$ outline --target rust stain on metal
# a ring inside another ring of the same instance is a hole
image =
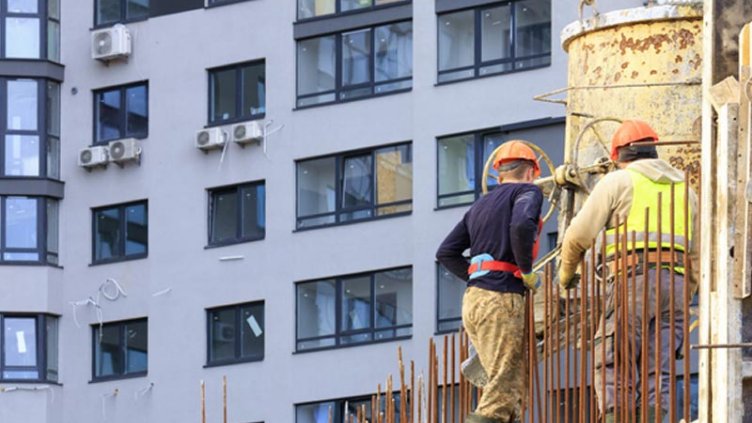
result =
[[[629,62],[625,62],[621,64],[621,68],[624,69],[625,69],[629,66]]]
[[[677,55],[675,58],[675,63],[682,63],[683,61],[683,59],[681,55]]]
[[[639,76],[639,72],[637,71],[633,71],[631,75],[632,80],[633,79],[635,79]]]
[[[657,70],[651,70],[650,75],[655,75],[659,72]]]
[[[667,34],[654,34],[642,39],[636,40],[631,37],[627,38],[624,34],[621,34],[621,39],[619,47],[622,55],[625,55],[628,50],[643,52],[649,49],[651,46],[655,48],[656,52],[660,54],[663,43],[667,43],[672,40]]]
[[[615,74],[614,78],[614,82],[618,82],[621,78],[621,73],[616,73],[618,74]]]

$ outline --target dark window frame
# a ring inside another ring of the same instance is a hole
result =
[[[266,310],[265,299],[249,302],[209,308],[205,309],[207,321],[207,338],[206,361],[205,367],[215,367],[235,364],[255,362],[263,361],[265,357],[266,337],[265,339],[266,329]],[[231,359],[217,360],[211,360],[212,336],[214,332],[211,317],[213,313],[232,309],[235,314],[234,319],[236,326],[234,329],[235,341],[235,357]],[[248,307],[258,306],[261,305],[264,318],[263,326],[264,338],[262,345],[262,352],[260,356],[250,356],[242,357],[241,335],[243,322],[242,309]]]
[[[206,2],[206,6],[203,7],[206,9],[228,5],[239,3],[243,3],[249,1],[253,1],[251,0],[207,0]]]
[[[296,423],[297,423],[297,408],[302,407],[319,404],[329,403],[331,402],[335,403],[335,407],[332,411],[332,422],[337,423],[341,422],[346,423],[349,421],[344,419],[347,413],[345,408],[346,404],[359,403],[363,402],[370,404],[372,397],[378,395],[376,393],[368,395],[361,395],[348,397],[344,397],[314,401],[310,401],[294,404],[295,410]],[[381,392],[381,402],[378,407],[381,413],[385,411],[386,399],[386,392]],[[393,396],[394,403],[398,408],[400,404],[400,391],[394,391]],[[410,408],[410,397],[405,398],[409,410]],[[366,407],[368,412],[372,411],[370,405]],[[399,419],[399,411],[395,414]],[[353,413],[353,418],[356,416]]]
[[[2,195],[0,198],[0,265],[32,265],[46,265],[55,267],[59,267],[59,249],[60,245],[58,240],[58,252],[51,252],[47,244],[49,227],[50,226],[47,217],[47,209],[48,201],[59,201],[54,198],[39,196],[15,195]],[[5,213],[6,202],[8,197],[34,199],[37,201],[36,212],[36,226],[37,248],[6,248],[7,218],[7,213]],[[4,253],[27,253],[38,254],[39,260],[4,260]],[[50,257],[55,257],[57,260],[49,260]],[[59,214],[58,216],[58,229],[59,227]]]
[[[483,156],[484,140],[487,136],[545,127],[565,123],[565,118],[561,117],[555,117],[553,118],[545,118],[526,121],[494,127],[451,134],[443,135],[436,137],[436,206],[435,210],[449,209],[459,207],[465,207],[474,203],[482,194],[482,178],[484,163]],[[460,191],[446,194],[440,194],[440,182],[439,178],[440,170],[440,162],[439,158],[440,150],[440,141],[450,138],[454,138],[469,135],[474,136],[473,145],[473,152],[474,156],[473,161],[474,167],[475,187],[471,190]],[[459,197],[474,194],[473,201],[440,206],[440,200],[446,198]]]
[[[412,141],[406,141],[361,149],[295,160],[295,185],[296,189],[295,193],[296,231],[302,231],[364,222],[411,215],[413,199],[380,204],[376,204],[375,192],[378,188],[375,169],[376,153],[380,150],[392,147],[408,146],[410,160],[413,164],[413,156]],[[335,182],[336,186],[334,211],[304,216],[299,216],[299,192],[298,175],[300,163],[329,158],[335,158]],[[366,207],[345,208],[341,207],[343,193],[344,175],[343,170],[345,159],[362,156],[371,155],[371,169],[370,176],[373,182],[371,205]],[[301,221],[321,218],[334,215],[335,223],[327,223],[308,226],[301,226]],[[380,208],[408,205],[412,205],[410,210],[381,215],[376,213]],[[366,218],[342,220],[342,215],[366,210],[371,211],[371,216]]]
[[[144,199],[126,203],[122,203],[105,206],[99,206],[91,209],[92,215],[91,237],[92,245],[92,260],[91,265],[96,265],[114,263],[133,260],[143,259],[148,257],[149,249],[148,241],[149,213],[148,200]],[[96,260],[96,221],[97,213],[103,211],[112,209],[118,209],[120,222],[118,224],[122,234],[120,245],[123,251],[122,255],[105,259]],[[147,241],[146,242],[146,250],[144,253],[125,255],[125,245],[127,241],[125,236],[127,223],[124,217],[126,208],[138,205],[143,205],[145,209]]]
[[[145,80],[121,85],[99,88],[92,91],[93,106],[92,113],[93,121],[92,130],[92,146],[103,145],[108,145],[110,142],[129,138],[144,139],[148,138],[149,132],[149,116],[150,112],[149,101],[149,85],[148,80]],[[122,116],[118,116],[121,133],[120,137],[116,138],[99,140],[98,135],[99,118],[98,117],[98,97],[104,93],[118,91],[120,98],[120,109]],[[146,129],[144,133],[127,133],[127,121],[128,120],[126,91],[131,88],[141,87],[145,87],[146,97]]]
[[[413,265],[407,265],[363,272],[295,282],[295,354],[362,346],[411,339],[413,335],[412,331],[413,323],[379,328],[375,327],[375,317],[376,313],[375,300],[375,274],[392,271],[407,270],[413,271]],[[299,336],[298,320],[299,314],[298,291],[299,285],[334,280],[336,288],[335,297],[335,325],[334,334],[303,338]],[[344,279],[351,279],[366,276],[370,278],[370,321],[369,328],[347,331],[342,329],[342,285]],[[298,346],[300,342],[322,340],[324,339],[333,339],[335,343],[329,346],[302,349]],[[410,329],[411,334],[376,340],[374,335],[378,332],[391,331],[397,332],[402,329]],[[371,340],[359,342],[341,343],[341,338],[360,334],[371,334]],[[411,278],[411,289],[414,289],[414,278]]]
[[[436,326],[436,330],[435,334],[442,334],[453,333],[457,331],[458,329],[462,327],[462,319],[461,312],[459,317],[446,318],[444,319],[440,318],[441,296],[441,288],[440,290],[441,282],[440,284],[442,268],[441,264],[437,262],[436,265],[436,320],[435,322]],[[459,328],[457,329],[441,329],[441,324],[452,324],[456,322],[459,322]]]
[[[335,12],[327,14],[320,15],[304,18],[300,18],[300,9],[299,0],[296,0],[296,22],[309,22],[319,20],[329,19],[335,17],[347,16],[371,12],[398,6],[402,6],[408,4],[412,4],[412,0],[401,0],[379,5],[375,4],[376,0],[371,0],[372,5],[367,7],[356,9],[342,11],[341,4],[342,0],[334,0],[335,4]],[[244,0],[219,0],[222,1],[234,2],[239,1],[246,1]]]
[[[93,20],[94,24],[93,29],[98,29],[111,27],[117,24],[124,24],[138,22],[148,20],[151,16],[151,0],[148,6],[149,10],[145,16],[134,18],[127,18],[127,12],[128,0],[118,0],[120,8],[119,7],[120,16],[118,20],[105,23],[98,22],[99,8],[99,4],[98,0],[93,0]]]
[[[375,65],[376,41],[375,32],[376,28],[389,26],[394,24],[409,23],[413,26],[413,19],[382,23],[375,25],[350,29],[333,33],[318,35],[314,37],[300,39],[296,40],[295,54],[296,102],[295,110],[299,110],[329,105],[338,104],[403,93],[412,91],[414,72],[408,77],[375,82]],[[299,64],[298,43],[331,36],[335,36],[335,86],[333,90],[323,91],[300,95],[299,76],[300,68]],[[342,73],[343,55],[342,42],[343,34],[369,29],[370,36],[369,72],[370,81],[345,87],[342,81]],[[376,92],[376,88],[380,86],[386,86],[406,81],[410,81],[409,87],[396,89],[384,92]],[[300,105],[301,100],[323,96],[330,94],[334,95],[334,100],[310,104]],[[349,98],[341,98],[341,93],[369,88],[371,93]]]
[[[54,380],[47,378],[49,359],[47,352],[47,346],[48,342],[46,330],[47,319],[58,319],[58,349],[57,353],[59,358],[59,349],[60,329],[59,320],[60,316],[46,313],[31,313],[9,312],[7,313],[0,313],[0,382],[5,383],[40,383],[59,384],[59,380]],[[35,338],[37,354],[36,353],[37,366],[5,366],[5,344],[4,334],[5,328],[4,318],[35,318],[35,330],[36,334]],[[41,377],[34,379],[24,379],[4,378],[3,376],[5,371],[37,371]]]
[[[256,120],[264,119],[266,115],[266,93],[267,89],[266,74],[266,59],[255,60],[212,68],[207,69],[208,83],[207,122],[206,127],[220,126]],[[225,120],[213,120],[212,111],[214,96],[212,80],[215,73],[234,69],[236,86],[235,97],[236,106],[235,109],[236,117]],[[256,65],[262,65],[264,70],[264,112],[246,115],[242,113],[244,108],[242,104],[244,96],[243,89],[243,69]],[[241,2],[249,0],[222,0],[216,6]]]
[[[50,83],[58,85],[58,106],[61,107],[60,89],[61,85],[58,81],[48,79],[32,77],[0,77],[0,110],[4,110],[0,115],[0,179],[39,179],[60,180],[60,175],[56,177],[50,176],[48,166],[48,156],[51,144],[49,140],[54,139],[60,142],[60,134],[52,134],[49,129],[52,117],[48,116]],[[8,95],[8,82],[19,81],[33,81],[37,83],[37,130],[30,130],[8,129],[7,115]],[[39,149],[38,153],[39,163],[39,175],[35,176],[23,175],[5,175],[5,144],[7,135],[32,136],[38,137],[39,143]],[[60,151],[58,151],[57,164],[60,173]],[[59,115],[61,110],[56,110]]]
[[[11,60],[47,60],[56,63],[60,62],[49,57],[48,52],[48,21],[52,21],[60,24],[60,18],[53,18],[49,16],[49,12],[48,5],[46,0],[37,0],[37,13],[19,12],[9,12],[7,9],[7,3],[4,1],[0,7],[0,28],[3,28],[0,32],[0,58]],[[6,18],[31,18],[38,19],[39,23],[39,55],[35,58],[7,58]]]
[[[208,198],[208,212],[207,233],[208,239],[207,248],[214,247],[219,247],[257,241],[264,240],[266,233],[266,180],[255,181],[212,188],[207,190]],[[213,231],[212,233],[214,213],[213,206],[214,195],[222,193],[232,192],[233,190],[238,196],[236,215],[237,235],[235,238],[216,242],[212,241]],[[259,189],[258,187],[263,187],[264,195],[264,229],[263,234],[259,237],[242,237],[244,209],[239,195],[242,189],[253,188]]]
[[[92,351],[91,383],[133,378],[146,376],[148,373],[148,338],[149,334],[148,323],[148,317],[143,317],[117,321],[107,322],[101,324],[92,324],[92,346],[91,353]],[[145,371],[133,372],[127,372],[127,364],[124,364],[124,371],[122,375],[96,376],[97,372],[96,365],[97,358],[96,351],[96,345],[98,341],[98,332],[106,327],[118,326],[120,347],[122,349],[123,355],[127,360],[127,353],[126,348],[127,344],[125,341],[127,326],[135,323],[146,323],[147,347],[147,368]]]
[[[437,43],[437,60],[436,64],[437,76],[437,85],[442,85],[495,76],[527,71],[544,68],[551,66],[552,48],[549,48],[549,52],[519,57],[516,56],[516,42],[517,32],[516,5],[520,0],[507,0],[496,3],[486,4],[466,9],[454,10],[444,13],[437,14],[437,22],[443,16],[464,12],[472,9],[474,18],[474,58],[473,65],[443,70],[439,69],[441,61],[439,44],[440,34],[440,27],[437,23],[436,39]],[[482,62],[482,31],[481,16],[484,11],[506,5],[510,5],[510,57]],[[490,73],[480,75],[480,68],[504,64],[510,64],[512,69]],[[520,68],[516,68],[516,63],[540,58],[549,58],[548,63]],[[441,75],[454,73],[473,70],[473,76],[440,81]],[[553,12],[549,24],[552,32],[553,26]]]

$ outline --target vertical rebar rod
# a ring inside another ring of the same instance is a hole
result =
[[[675,265],[676,265],[674,256],[675,252],[675,192],[675,184],[671,182],[670,189],[670,200],[669,204],[670,214],[669,218],[670,234],[670,265],[669,272],[670,277],[669,290],[669,324],[670,330],[668,355],[669,359],[669,421],[676,422],[676,351],[675,328],[676,324],[675,307]]]
[[[409,400],[409,404],[408,406],[410,410],[409,417],[409,422],[414,423],[415,421],[414,416],[415,418],[415,365],[414,360],[411,360],[410,371],[410,383]]]
[[[546,265],[544,269],[543,290],[544,288],[544,341],[543,345],[544,387],[545,402],[542,417],[544,422],[549,422],[548,414],[550,406],[550,400],[551,396],[549,376],[551,334],[550,325],[550,305],[551,297],[550,293],[551,289],[550,284],[550,265]]]
[[[526,347],[527,357],[526,361],[527,365],[527,377],[528,395],[526,403],[527,403],[528,421],[530,423],[534,423],[534,407],[533,409],[534,393],[533,366],[536,364],[533,361],[533,354],[532,354],[534,346],[532,341],[531,334],[534,330],[531,326],[530,322],[531,312],[531,303],[530,298],[532,296],[528,290],[523,300],[525,303],[525,329],[523,333],[526,337],[525,343]]]
[[[377,413],[376,417],[374,417],[377,423],[383,423],[383,419],[381,411],[381,384],[378,384],[377,387],[376,401],[377,409]]]
[[[461,366],[465,359],[464,350],[465,352],[464,341],[464,334],[462,326],[459,333],[459,384],[458,388],[459,404],[459,423],[464,423],[465,414],[464,395],[464,381],[465,381],[463,373],[461,371]]]
[[[440,423],[440,418],[438,404],[438,391],[439,383],[438,385],[439,377],[439,357],[438,352],[439,351],[435,350],[434,365],[434,380],[435,382],[433,387],[434,395],[433,401],[434,405],[433,409],[434,413],[434,423]]]
[[[448,391],[447,393],[448,377],[448,337],[445,335],[443,338],[443,372],[442,395],[442,409],[443,423],[447,423],[448,419],[448,412],[449,408],[447,405]]]
[[[641,342],[640,362],[641,366],[640,376],[641,386],[640,390],[641,404],[640,408],[641,412],[640,422],[647,422],[648,418],[648,394],[648,379],[649,375],[648,370],[648,342],[650,335],[648,332],[648,321],[649,293],[650,285],[648,280],[649,274],[649,232],[650,208],[645,208],[645,224],[643,238],[643,261],[642,300]]]
[[[637,233],[633,230],[631,233],[631,245],[632,259],[630,264],[631,268],[631,290],[630,325],[631,331],[630,336],[631,340],[630,347],[630,367],[631,371],[630,398],[630,414],[632,423],[637,423],[637,385],[638,381],[637,364],[637,345],[636,341],[637,337],[636,322],[637,308],[636,269],[638,264],[637,253]]]
[[[579,394],[579,423],[585,423],[585,406],[587,359],[587,328],[586,305],[587,292],[589,276],[586,268],[583,268],[580,290],[580,320],[579,324],[580,328],[579,349],[580,359]]]
[[[202,380],[200,384],[201,390],[201,419],[202,423],[206,423],[206,403],[205,386],[205,382]]]
[[[530,298],[530,306],[531,314],[530,318],[531,332],[531,342],[533,369],[534,374],[535,390],[534,394],[537,408],[537,415],[539,419],[542,417],[542,410],[541,385],[539,371],[538,361],[537,339],[535,325],[535,318],[534,297],[531,293]]]
[[[629,358],[630,354],[629,329],[629,322],[628,317],[629,309],[628,282],[629,278],[628,269],[628,217],[624,218],[624,228],[621,240],[622,245],[621,252],[621,276],[620,287],[622,303],[621,306],[621,333],[621,343],[622,385],[622,416],[621,420],[625,423],[629,423],[629,411],[630,409],[629,402],[631,383],[631,375]]]
[[[588,309],[590,314],[589,325],[590,329],[588,334],[590,363],[590,383],[588,386],[589,390],[588,395],[589,395],[590,409],[588,423],[592,423],[596,417],[595,368],[595,335],[600,317],[599,312],[599,284],[596,275],[597,252],[595,245],[597,240],[593,240],[591,251],[591,257],[589,269],[589,277],[591,285],[588,297],[589,305]]]
[[[570,338],[573,355],[572,360],[573,370],[571,383],[572,389],[570,400],[572,403],[570,407],[570,411],[572,415],[570,418],[573,423],[579,423],[579,418],[578,411],[575,407],[575,405],[579,405],[579,395],[576,390],[579,388],[578,380],[579,376],[578,350],[579,328],[580,323],[577,309],[578,305],[575,289],[574,287],[568,291],[572,292],[572,302],[570,310],[572,314],[572,323],[571,327],[572,333],[572,337]]]
[[[423,395],[423,385],[424,381],[421,373],[418,380],[417,404],[417,423],[423,423],[422,417]]]
[[[377,421],[378,410],[376,404],[376,396],[372,394],[371,399],[371,419],[370,423],[376,423]]]
[[[429,340],[428,375],[428,379],[426,393],[427,411],[426,413],[427,423],[433,423],[432,416],[433,418],[432,407],[433,409],[432,397],[433,391],[432,386],[434,381],[433,378],[433,372],[434,342],[432,338]]]
[[[555,414],[555,423],[561,423],[561,389],[562,383],[561,379],[562,375],[560,363],[561,346],[560,319],[561,312],[560,311],[561,306],[560,301],[560,286],[557,282],[554,287],[555,291],[554,333],[554,341],[556,364],[552,367],[556,371]]]
[[[228,409],[227,388],[227,375],[223,376],[223,423],[227,423],[228,421]]]
[[[662,375],[661,356],[661,328],[662,324],[661,301],[661,285],[662,261],[661,252],[663,235],[662,232],[662,193],[659,192],[657,206],[657,244],[656,285],[655,326],[655,376],[655,409],[660,411],[662,402],[661,393],[661,379]],[[656,413],[655,423],[661,423],[659,413]]]
[[[400,423],[406,422],[407,400],[406,394],[405,369],[402,352],[402,347],[398,345],[398,360],[400,380]]]
[[[617,422],[622,423],[623,414],[620,378],[621,364],[620,350],[622,345],[621,338],[621,326],[622,322],[620,318],[621,308],[620,282],[621,260],[621,244],[620,239],[621,221],[618,215],[615,218],[615,236],[613,241],[614,249],[614,253],[612,258],[615,270],[614,272],[612,286],[612,293],[614,300],[613,318],[615,319],[614,335],[612,348],[613,360],[614,406],[614,412]]]
[[[571,347],[570,330],[570,312],[571,290],[566,290],[565,315],[565,367],[565,394],[564,402],[565,410],[564,423],[571,423],[570,410],[570,389],[571,385],[570,380],[570,351]]]
[[[606,379],[605,375],[606,339],[607,299],[608,293],[606,279],[607,275],[607,266],[605,265],[606,253],[607,251],[606,246],[607,238],[604,230],[602,233],[601,253],[601,257],[604,262],[603,265],[603,279],[604,283],[602,293],[602,300],[601,311],[602,309],[601,334],[601,366],[600,370],[601,374],[601,414],[605,417],[606,409]]]
[[[690,421],[690,338],[689,329],[690,323],[689,304],[691,303],[689,285],[692,278],[691,273],[691,268],[692,264],[689,258],[689,248],[693,242],[690,239],[690,234],[689,230],[691,223],[689,213],[689,197],[690,193],[689,186],[689,172],[685,170],[684,189],[685,187],[683,208],[684,224],[684,248],[683,257],[685,272],[684,270],[683,289],[683,341],[682,345],[683,349],[683,380],[684,384],[683,399],[683,420]],[[692,234],[694,238],[698,234]]]
[[[450,405],[451,423],[455,423],[455,405],[456,367],[456,350],[455,352],[456,343],[455,334],[452,334],[451,339],[451,370],[450,401]]]

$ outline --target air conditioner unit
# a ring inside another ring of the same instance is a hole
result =
[[[225,145],[227,134],[220,128],[209,128],[198,131],[195,140],[195,146],[200,149],[206,152],[207,150],[220,149]]]
[[[121,24],[117,24],[111,27],[98,30],[92,32],[91,37],[91,50],[92,58],[99,60],[106,61],[129,56],[132,51],[132,45],[131,36],[127,28]]]
[[[130,138],[109,142],[109,160],[117,164],[121,165],[126,162],[133,161],[140,161],[140,156],[142,151],[138,141],[135,139]]]
[[[244,147],[245,145],[254,143],[258,144],[262,142],[264,137],[263,133],[264,129],[262,124],[257,121],[247,122],[238,124],[233,127],[233,134],[234,142]]]
[[[93,146],[80,150],[78,158],[78,165],[89,170],[92,168],[100,166],[106,166],[108,163],[108,146]]]

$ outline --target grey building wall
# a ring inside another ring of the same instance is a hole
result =
[[[555,37],[566,24],[577,18],[575,0],[553,2],[553,50],[551,67],[436,87],[436,15],[433,1],[416,1],[413,5],[414,55],[412,92],[348,103],[295,111],[295,1],[257,0],[157,17],[127,25],[133,34],[134,52],[128,62],[104,65],[89,58],[93,1],[63,2],[62,59],[66,67],[62,95],[62,178],[67,185],[61,207],[61,269],[42,267],[0,267],[0,310],[60,313],[61,385],[45,391],[0,394],[0,422],[152,422],[197,421],[200,414],[200,380],[207,382],[208,421],[221,419],[221,379],[228,376],[230,421],[293,422],[295,403],[368,394],[390,373],[396,373],[396,347],[401,343],[406,358],[416,360],[416,368],[424,368],[426,340],[435,333],[436,276],[434,249],[467,208],[436,210],[436,136],[564,115],[563,107],[531,101],[533,95],[566,86],[566,58]],[[295,159],[407,140],[413,143],[413,213],[409,216],[295,233]],[[411,340],[316,352],[295,354],[295,281],[401,266],[413,265],[413,336]],[[222,162],[218,153],[203,154],[193,147],[195,132],[207,123],[207,68],[265,58],[267,80],[266,119],[283,128],[269,138],[266,156],[260,148],[230,146]],[[75,165],[78,150],[92,143],[92,89],[149,80],[149,137],[143,141],[142,164],[88,173]],[[149,368],[147,377],[92,383],[92,325],[98,322],[93,307],[79,307],[75,323],[69,303],[91,297],[108,277],[116,279],[128,294],[116,301],[101,300],[103,321],[149,317]],[[206,250],[207,188],[260,179],[266,180],[267,228],[265,240]],[[206,368],[206,307],[264,299],[266,308],[266,353],[262,362]],[[91,208],[140,199],[149,200],[149,255],[146,259],[91,267]],[[639,2],[624,0],[609,7],[638,6]],[[155,386],[143,395],[135,395],[151,383]],[[242,260],[220,261],[227,256],[242,256]],[[161,296],[152,295],[169,287],[171,291]]]

